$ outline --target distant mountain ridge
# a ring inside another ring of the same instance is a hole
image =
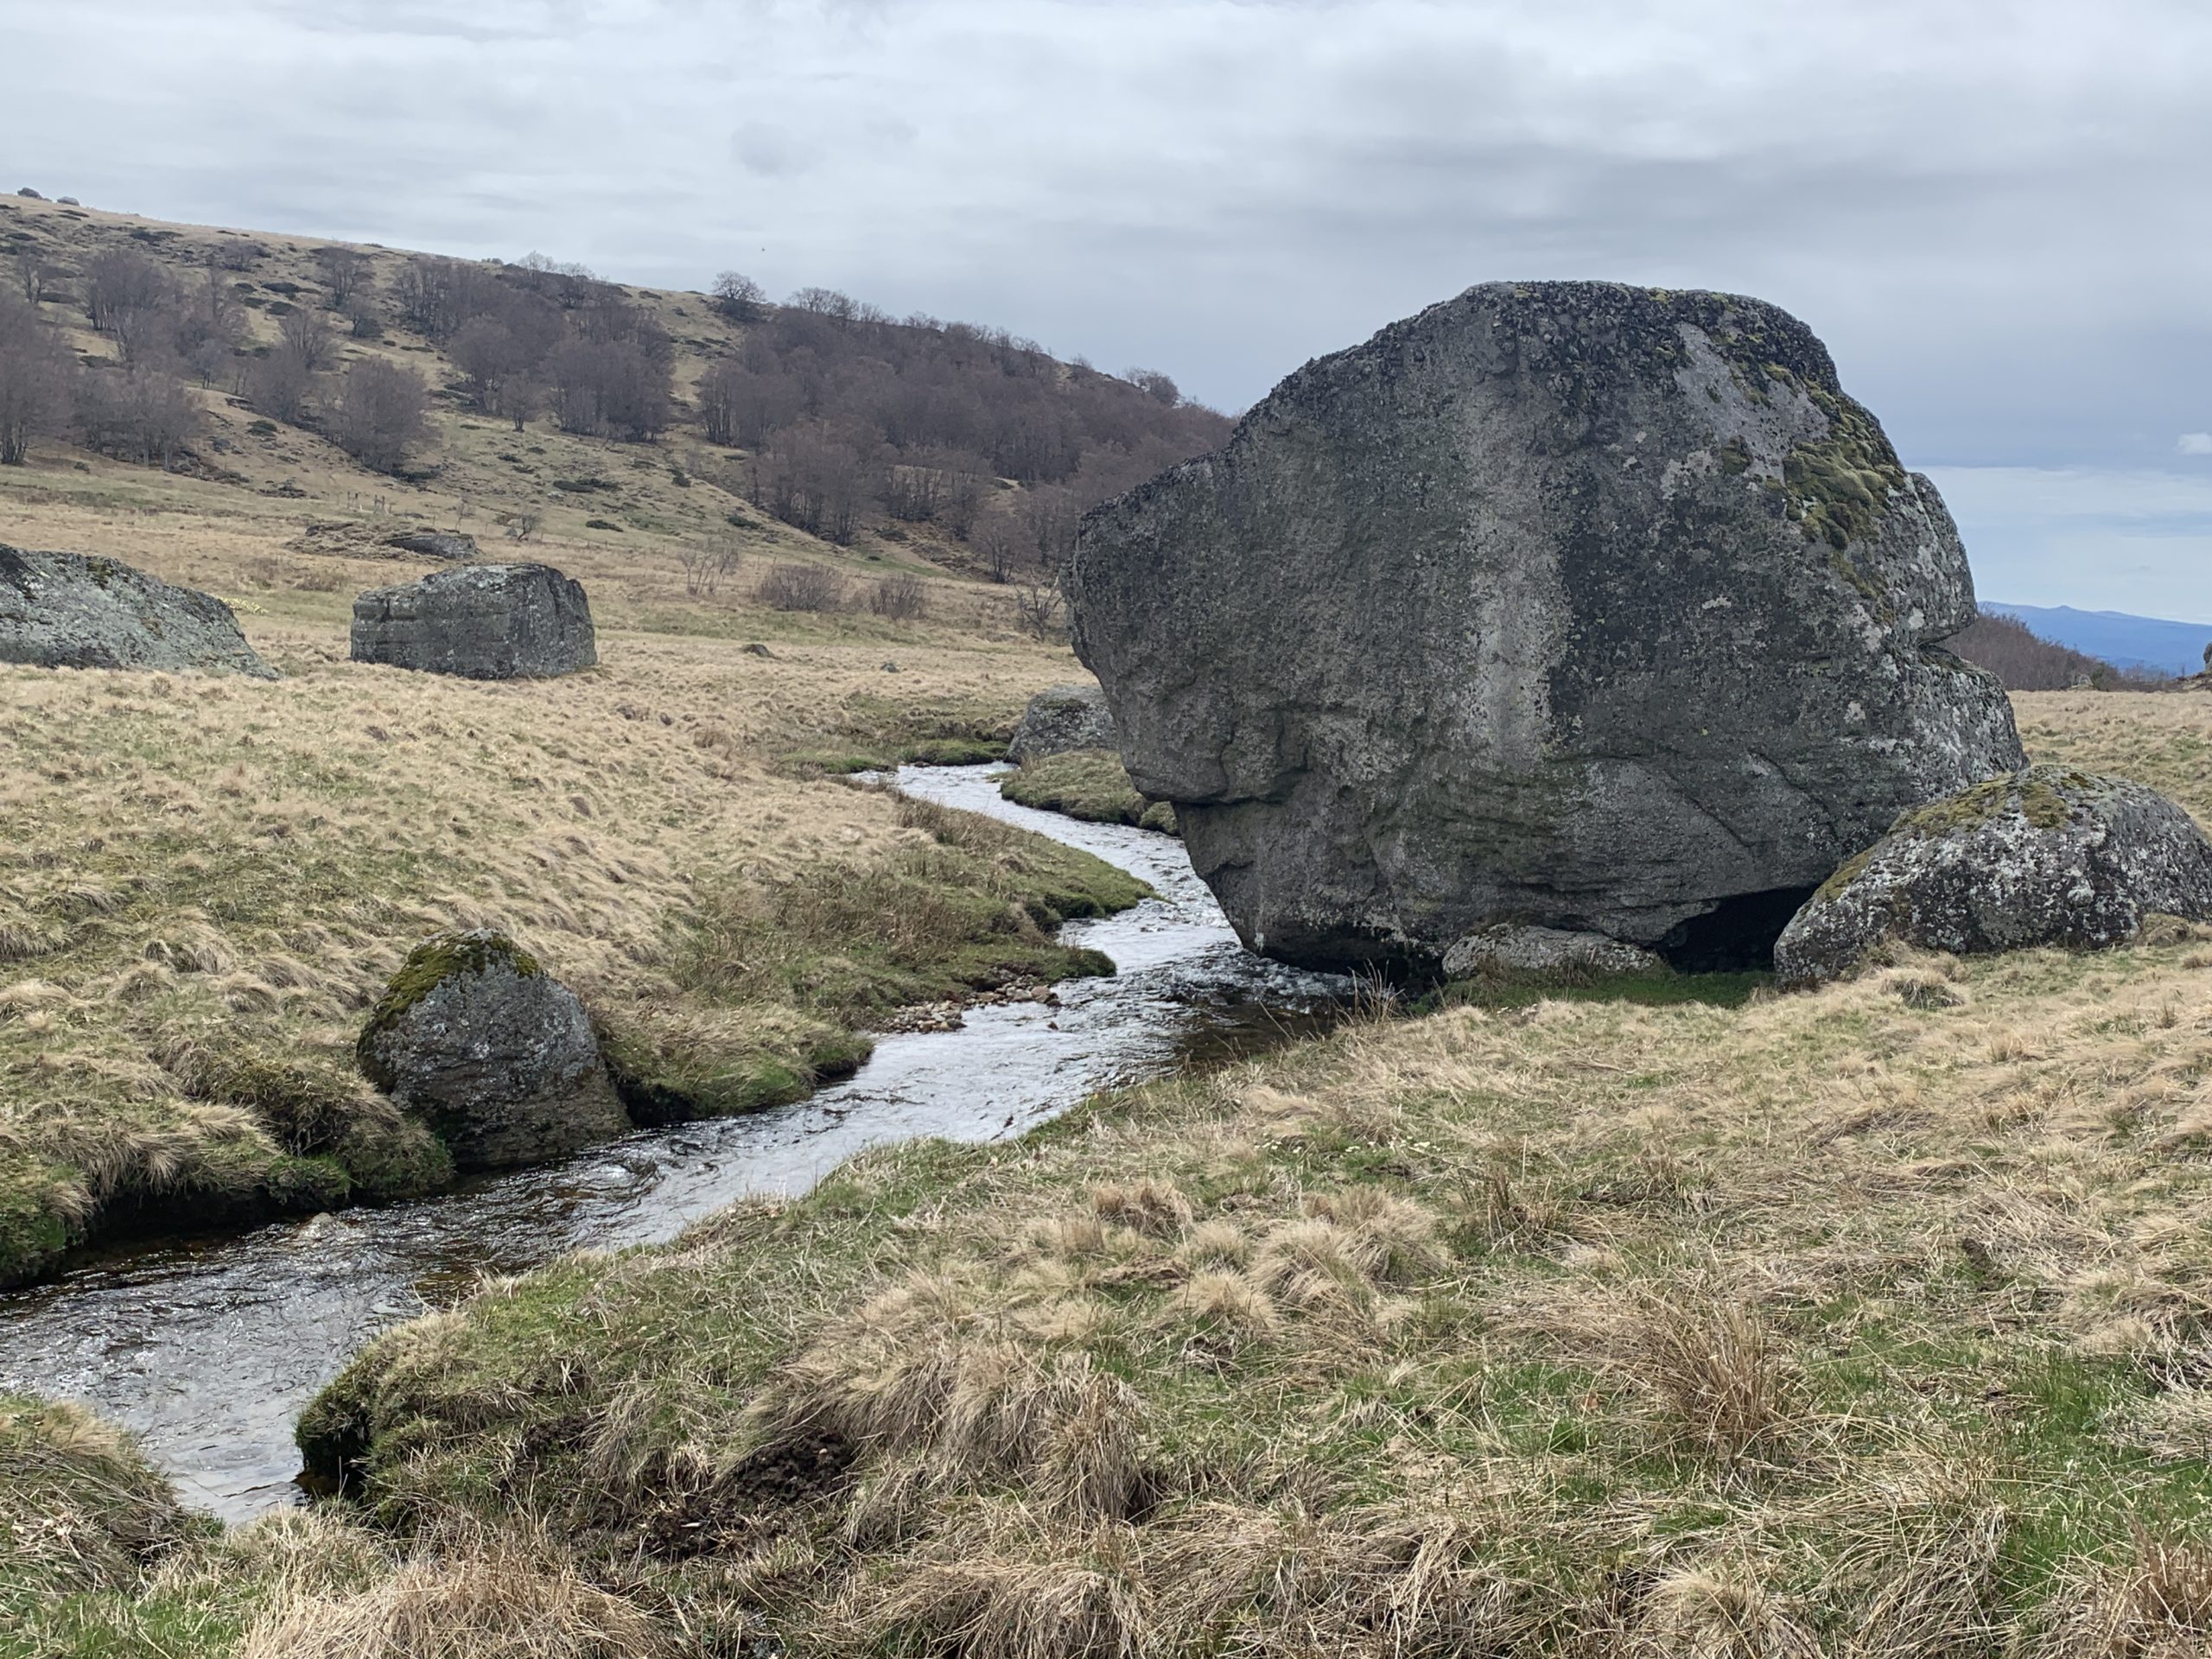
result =
[[[2012,617],[2043,638],[2125,669],[2149,669],[2176,675],[2195,674],[2203,670],[2205,647],[2212,642],[2212,626],[2107,611],[2085,611],[2065,606],[2046,607],[1983,601],[1982,611]]]

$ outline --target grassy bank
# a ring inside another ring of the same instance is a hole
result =
[[[1071,751],[1037,759],[1005,775],[1000,785],[1001,798],[1019,804],[1063,814],[1083,821],[1124,823],[1175,834],[1174,810],[1170,804],[1149,802],[1133,787],[1119,755],[1110,751]]]
[[[2210,935],[2164,925],[2139,947],[2098,956],[1900,960],[1819,992],[1509,996],[1378,1022],[1217,1074],[1117,1095],[1010,1144],[904,1147],[855,1160],[802,1200],[736,1207],[668,1248],[575,1258],[392,1332],[366,1351],[310,1411],[302,1436],[318,1463],[349,1473],[359,1510],[199,1540],[34,1605],[25,1652],[715,1654],[773,1636],[791,1653],[1535,1655],[2182,1656],[2212,1644],[2212,1253]],[[2209,706],[2181,698],[2088,699],[2021,699],[2037,753],[2136,773],[2199,806]],[[133,1633],[149,1604],[177,1611],[162,1647]],[[410,1649],[377,1631],[439,1630],[445,1648]]]
[[[918,626],[891,700],[879,645],[785,645],[762,658],[707,639],[607,634],[600,670],[554,683],[485,684],[351,664],[334,619],[247,617],[254,642],[287,677],[283,681],[0,669],[0,1282],[35,1271],[74,1241],[116,1227],[234,1222],[426,1189],[449,1174],[442,1147],[359,1084],[349,1058],[363,1012],[415,942],[443,927],[502,927],[581,994],[605,1027],[614,1058],[676,1116],[786,1099],[865,1055],[867,1027],[897,1004],[1099,968],[1046,937],[1055,919],[1133,903],[1136,884],[1100,862],[1031,836],[926,810],[787,763],[789,754],[861,734],[894,754],[1007,728],[1029,692],[1062,670],[1060,653]]]

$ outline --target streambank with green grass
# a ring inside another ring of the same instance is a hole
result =
[[[1005,775],[1000,784],[1001,797],[1014,803],[1090,822],[1124,823],[1176,834],[1174,810],[1169,803],[1148,801],[1135,790],[1118,754],[1108,750],[1077,750],[1036,758]]]

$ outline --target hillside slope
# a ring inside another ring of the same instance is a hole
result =
[[[1064,547],[1078,509],[1225,436],[1223,417],[1179,403],[1164,376],[1137,383],[1062,363],[1001,331],[924,319],[894,323],[874,308],[819,289],[786,307],[626,287],[537,258],[505,266],[277,235],[150,222],[61,203],[0,197],[0,249],[18,322],[31,293],[38,321],[66,340],[79,383],[37,426],[25,466],[0,467],[0,526],[61,514],[196,514],[195,548],[245,547],[317,524],[321,550],[373,548],[386,531],[434,525],[560,562],[557,550],[815,558],[855,566],[1036,581]],[[428,433],[380,469],[343,449],[345,376],[365,362],[418,372],[429,391]],[[150,423],[182,422],[183,437],[147,436],[128,407],[138,378],[161,385]],[[0,374],[30,348],[0,327]]]

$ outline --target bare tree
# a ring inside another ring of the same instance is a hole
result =
[[[734,270],[725,270],[717,276],[709,294],[715,310],[733,321],[753,322],[764,315],[766,307],[766,291],[752,278]]]
[[[10,294],[0,296],[0,465],[22,465],[28,458],[33,439],[63,430],[68,416],[72,360],[60,334],[45,323],[32,303]]]
[[[679,549],[678,557],[685,575],[686,592],[692,597],[713,598],[723,581],[734,574],[741,565],[741,551],[733,537],[715,537],[702,541],[687,542]]]
[[[799,310],[841,322],[849,322],[856,317],[860,306],[852,297],[838,290],[819,286],[810,286],[796,290],[786,303]]]
[[[1123,378],[1156,402],[1171,408],[1176,407],[1181,401],[1179,390],[1172,378],[1160,371],[1141,368],[1132,368],[1125,372]]]
[[[487,315],[470,320],[454,334],[446,353],[466,376],[467,395],[475,409],[491,413],[500,402],[500,391],[510,378],[527,372],[526,351],[504,321]]]
[[[161,368],[141,365],[119,368],[103,367],[85,373],[79,380],[76,411],[79,436],[87,447],[119,458],[141,461],[168,468],[197,435],[203,414],[198,401],[175,375]]]
[[[1058,625],[1065,608],[1065,600],[1056,575],[1033,580],[1016,592],[1017,609],[1022,622],[1040,642],[1047,642]]]
[[[756,596],[760,602],[779,611],[830,612],[843,608],[847,584],[843,576],[834,569],[819,565],[795,563],[780,563],[772,566],[759,585]]]
[[[895,620],[918,620],[926,614],[927,607],[927,588],[919,576],[903,573],[881,578],[869,599],[869,608],[874,613]]]
[[[354,248],[334,245],[315,249],[312,256],[329,292],[331,309],[351,312],[357,298],[364,298],[373,283],[373,264],[367,255]]]
[[[114,248],[95,254],[86,264],[86,305],[87,315],[96,331],[111,334],[126,318],[167,306],[172,288],[167,273],[147,257],[130,248]]]
[[[958,542],[969,541],[981,516],[983,501],[983,481],[973,473],[964,471],[955,474],[945,498],[944,520],[947,528]]]
[[[54,273],[54,267],[43,254],[33,247],[24,246],[16,251],[13,261],[17,285],[29,303],[35,305],[43,299],[46,279]]]
[[[408,451],[423,442],[429,434],[429,389],[419,372],[378,358],[366,357],[353,364],[341,377],[329,420],[333,438],[348,454],[374,471],[392,472],[404,463]]]
[[[749,378],[746,370],[733,359],[722,359],[711,365],[699,380],[696,397],[702,435],[709,442],[725,446],[734,445],[745,382]]]
[[[1001,584],[1010,582],[1027,537],[1007,513],[995,510],[982,518],[972,536],[973,543],[982,556],[986,573],[993,582]]]
[[[280,333],[283,344],[296,353],[311,373],[332,365],[337,353],[336,340],[326,315],[321,311],[302,307],[294,308],[280,320]]]
[[[292,425],[304,424],[313,385],[313,373],[300,352],[286,342],[270,350],[267,355],[253,359],[245,374],[245,396],[249,404],[259,415]]]

